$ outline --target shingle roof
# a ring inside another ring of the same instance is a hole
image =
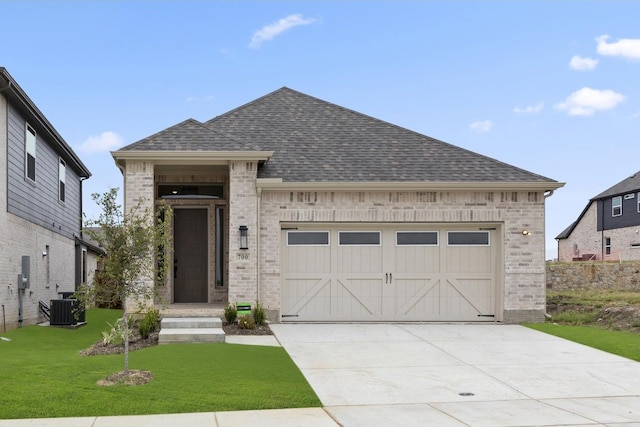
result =
[[[139,150],[145,150],[170,151],[174,150],[187,151],[203,151],[207,150],[222,151],[255,151],[255,148],[248,145],[225,136],[205,126],[200,122],[193,119],[188,119],[148,137],[122,148],[123,151]]]
[[[606,198],[613,196],[640,191],[640,171],[623,180],[601,193],[592,198],[592,200],[596,200]]]
[[[235,150],[274,151],[273,157],[259,168],[258,178],[281,178],[286,182],[357,182],[362,181],[385,182],[521,182],[558,183],[553,180],[357,112],[284,87],[201,124],[192,119],[122,149],[125,150]],[[201,126],[213,131],[208,134]]]

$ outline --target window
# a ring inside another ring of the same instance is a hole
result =
[[[640,191],[637,196],[637,212],[640,213]]]
[[[66,166],[65,162],[61,159],[59,161],[59,200],[62,202],[66,201],[65,200],[65,190],[66,170]]]
[[[25,175],[29,180],[35,181],[36,177],[36,133],[34,129],[27,124],[25,132]]]
[[[341,231],[339,234],[339,245],[343,246],[344,245],[371,246],[380,246],[381,242],[381,233],[377,231],[375,232],[362,232],[358,231],[350,232],[345,232]]]
[[[614,217],[623,215],[622,214],[622,196],[617,196],[612,198],[612,216]]]
[[[453,245],[464,246],[489,246],[489,231],[448,231],[448,245],[455,246]]]
[[[287,245],[292,246],[329,246],[329,231],[287,231]]]
[[[397,231],[396,234],[396,245],[399,246],[438,246],[438,232],[433,231],[417,232],[413,232]]]
[[[610,255],[611,253],[611,238],[609,237],[605,237],[605,253],[606,255]]]

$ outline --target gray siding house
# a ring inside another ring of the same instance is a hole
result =
[[[545,311],[544,202],[562,183],[285,87],[202,123],[191,118],[112,153],[124,177],[125,209],[131,209],[141,197],[149,210],[161,199],[174,206],[174,251],[166,257],[173,271],[161,290],[164,303],[209,305],[260,301],[272,320],[285,322],[420,321],[522,322],[543,320]]]
[[[90,172],[5,68],[0,68],[0,164],[2,168],[0,175],[0,278],[0,300],[7,329],[43,320],[38,312],[38,302],[58,298],[58,293],[74,291],[77,285],[83,281],[84,262],[87,258],[87,248],[82,239],[82,181],[90,176]],[[23,274],[27,280],[24,284],[18,283],[18,274]]]
[[[608,260],[614,261],[629,260],[640,260],[640,170],[592,198],[576,220],[557,236],[559,261]]]

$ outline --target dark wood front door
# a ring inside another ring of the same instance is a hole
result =
[[[208,232],[207,209],[175,209],[174,215],[174,303],[208,303],[207,291],[208,287],[208,261]]]

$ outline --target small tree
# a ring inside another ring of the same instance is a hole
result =
[[[144,199],[140,199],[135,206],[125,213],[117,202],[118,188],[113,188],[103,194],[94,193],[91,197],[103,209],[97,220],[88,220],[85,224],[96,228],[86,233],[105,250],[103,276],[110,284],[109,291],[105,292],[93,284],[84,284],[77,293],[79,299],[86,304],[99,302],[103,304],[122,300],[124,336],[129,337],[129,303],[135,301],[141,306],[156,295],[157,284],[163,284],[167,273],[167,266],[164,261],[166,252],[171,249],[171,237],[170,228],[172,211],[168,205],[162,204],[153,211],[148,208],[143,208]],[[124,373],[128,374],[129,347],[127,337],[124,341]],[[154,282],[151,287],[148,282]]]

